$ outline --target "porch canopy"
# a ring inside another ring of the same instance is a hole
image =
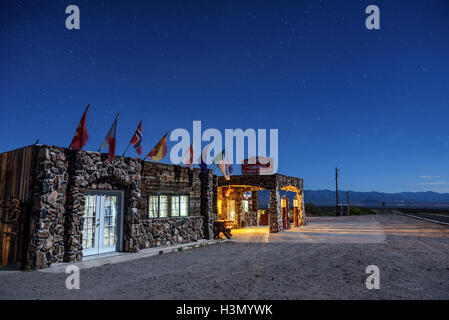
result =
[[[252,192],[253,207],[257,212],[257,190],[270,190],[269,228],[270,232],[275,232],[282,231],[283,227],[282,219],[281,206],[280,190],[296,192],[299,205],[300,215],[300,225],[305,225],[305,216],[303,202],[303,179],[279,174],[272,175],[232,175],[228,181],[222,176],[218,176],[218,192],[219,198],[225,200],[227,196],[227,191],[231,189],[235,195],[234,200],[236,201],[237,215],[241,215],[241,201],[244,192]]]

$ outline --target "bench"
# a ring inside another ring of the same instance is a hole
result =
[[[214,221],[213,224],[213,236],[215,240],[220,239],[220,233],[222,233],[227,239],[231,239],[232,236],[231,231],[232,228],[227,226],[226,225],[226,221]]]

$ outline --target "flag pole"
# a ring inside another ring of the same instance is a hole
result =
[[[128,149],[131,144],[131,141],[130,141],[125,150],[123,154],[122,153],[122,157],[124,157]]]
[[[125,156],[126,153],[129,147],[130,146],[134,136],[137,132],[142,123],[142,119],[139,123],[139,124],[135,132],[126,148],[123,154],[122,153],[122,157]],[[142,132],[141,133],[142,135]],[[142,136],[141,137],[142,139]]]

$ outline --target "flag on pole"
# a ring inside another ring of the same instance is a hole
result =
[[[116,144],[116,132],[117,122],[119,115],[118,113],[105,138],[103,143],[101,146],[99,151],[109,145],[109,149],[108,151],[109,157],[113,158],[115,156]]]
[[[182,161],[185,165],[191,167],[189,168],[193,168],[193,157],[194,153],[193,148],[193,143],[192,143],[189,148],[184,155],[182,159]]]
[[[207,145],[206,146],[203,150],[200,156],[200,162],[199,160],[201,171],[201,173],[205,174],[208,168],[207,163],[207,152],[209,147],[212,143],[212,142]]]
[[[225,151],[225,149],[223,149],[223,151],[218,155],[214,158],[214,163],[217,163],[218,161],[218,166],[219,168],[226,180],[229,180],[232,172],[232,166],[229,160]]]
[[[168,134],[168,131],[163,137],[157,144],[149,153],[145,158],[148,158],[154,161],[159,161],[165,157],[167,152],[166,138]]]
[[[141,120],[132,138],[130,143],[132,144],[138,154],[141,155],[142,153],[142,120]]]
[[[222,152],[221,152],[214,157],[212,161],[212,163],[216,164],[217,165],[223,160],[223,156],[225,151],[225,149],[223,149]]]
[[[79,123],[74,136],[71,142],[70,147],[72,150],[81,150],[86,143],[88,139],[88,133],[86,127],[86,116],[90,105],[88,104]]]
[[[227,170],[229,174],[229,177],[233,172],[233,167],[231,161],[230,162],[227,154],[226,152],[226,162]]]

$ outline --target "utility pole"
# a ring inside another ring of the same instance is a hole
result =
[[[338,191],[338,178],[339,170],[337,166],[335,169],[335,173],[336,189],[336,214],[338,217],[339,213],[339,208]]]
[[[347,206],[346,211],[347,209],[347,214],[348,216],[350,215],[350,211],[349,196],[349,191],[347,191]]]

